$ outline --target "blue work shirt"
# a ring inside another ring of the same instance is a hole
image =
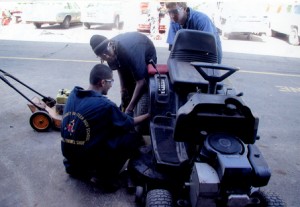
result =
[[[177,31],[181,29],[189,29],[202,31],[212,33],[215,37],[217,45],[218,64],[219,63],[221,63],[222,59],[222,47],[220,38],[217,29],[213,23],[207,15],[201,12],[188,8],[189,10],[189,15],[187,20],[185,24],[183,25],[178,24],[180,23],[171,22],[168,34],[167,41],[168,44],[173,45],[175,36]]]

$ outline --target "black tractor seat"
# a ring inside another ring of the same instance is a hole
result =
[[[169,59],[168,62],[169,74],[171,83],[172,83],[175,90],[177,89],[184,88],[187,90],[191,88],[193,89],[197,88],[201,89],[202,92],[206,92],[208,88],[208,81],[205,80],[190,62],[185,62],[179,61],[176,59]],[[217,70],[211,69],[204,69],[206,73],[210,76],[219,76],[220,74],[221,73]],[[223,86],[223,84],[218,82],[217,86],[217,90],[221,90]],[[190,90],[188,91],[192,91],[194,90]]]
[[[171,82],[174,86],[174,89],[178,91],[183,89],[190,92],[195,91],[195,88],[199,88],[203,92],[207,92],[208,85],[208,81],[205,80],[190,63],[193,62],[217,63],[218,58],[217,53],[217,49],[215,37],[210,33],[196,30],[182,29],[176,33],[174,42],[168,61],[168,68]],[[219,76],[220,71],[212,69],[206,69],[207,74],[211,76]],[[217,83],[217,90],[222,89],[222,83]]]

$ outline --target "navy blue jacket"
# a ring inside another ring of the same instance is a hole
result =
[[[123,132],[127,132],[135,127],[133,118],[120,111],[118,107],[105,96],[92,90],[85,90],[82,88],[77,86],[72,91],[65,106],[61,127],[61,133],[63,145],[61,146],[64,153],[64,149],[71,145],[78,146],[86,150],[97,150],[106,145],[107,142]]]

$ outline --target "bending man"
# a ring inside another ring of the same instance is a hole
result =
[[[92,36],[90,40],[90,44],[93,50],[97,56],[101,58],[102,61],[107,61],[108,65],[114,70],[118,70],[118,74],[120,79],[121,90],[122,106],[125,113],[132,114],[135,107],[139,99],[145,91],[147,87],[148,78],[148,74],[147,67],[151,60],[155,63],[157,62],[156,51],[152,41],[146,36],[140,33],[136,32],[128,32],[116,36],[109,40],[105,37],[100,35],[96,35]]]

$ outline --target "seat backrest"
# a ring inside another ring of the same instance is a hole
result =
[[[176,34],[169,58],[174,59],[185,62],[194,62],[192,61],[200,62],[217,63],[217,50],[216,41],[214,35],[210,33],[196,30],[180,29]]]
[[[176,34],[173,46],[168,59],[168,66],[171,83],[173,84],[175,90],[180,89],[182,90],[183,88],[190,92],[192,88],[194,91],[196,86],[204,92],[208,90],[208,83],[196,70],[189,62],[196,62],[217,63],[218,60],[217,55],[217,50],[216,41],[214,35],[210,33],[196,30],[180,29]],[[218,77],[220,71],[212,69],[203,69],[209,74],[213,74]],[[216,88],[219,90],[222,88],[222,84],[218,83]]]

